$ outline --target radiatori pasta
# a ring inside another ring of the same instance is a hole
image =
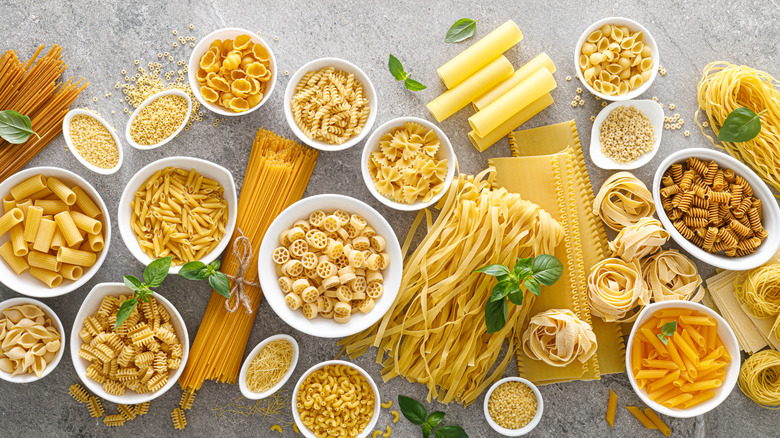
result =
[[[33,373],[40,378],[47,367],[55,358],[62,345],[62,336],[41,308],[34,304],[23,304],[7,308],[2,311],[3,317],[0,321],[0,341],[2,348],[0,352],[0,370],[15,376],[20,374]]]
[[[652,77],[654,62],[650,46],[644,43],[644,34],[640,31],[631,30],[628,26],[621,26],[607,24],[589,34],[580,50],[579,65],[581,77],[586,83],[597,91],[609,96],[620,96],[640,87]]]

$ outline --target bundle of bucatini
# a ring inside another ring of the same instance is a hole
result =
[[[547,54],[542,53],[516,71],[503,53],[523,39],[522,33],[511,19],[439,68],[438,73],[448,90],[426,105],[434,117],[440,122],[471,103],[478,112],[468,119],[472,129],[468,136],[478,150],[483,151],[542,110],[553,103],[550,93],[557,85],[552,75],[557,70]]]
[[[516,339],[527,323],[535,295],[526,293],[523,306],[510,306],[506,324],[502,330],[488,335],[483,309],[490,296],[491,278],[474,273],[475,269],[494,263],[511,264],[519,257],[530,257],[545,253],[551,254],[564,236],[560,224],[536,205],[504,189],[491,190],[492,172],[486,171],[476,176],[459,175],[451,185],[438,218],[426,236],[406,262],[399,293],[392,307],[378,324],[341,342],[352,357],[362,355],[371,344],[379,348],[379,359],[384,366],[383,379],[388,380],[399,375],[428,386],[429,395],[445,403],[455,400],[465,404],[471,403],[493,382],[501,377],[514,352]],[[498,359],[506,340],[508,344],[505,357]],[[415,233],[412,228],[406,246]]]

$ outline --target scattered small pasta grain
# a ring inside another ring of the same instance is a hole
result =
[[[649,118],[633,106],[628,107],[618,107],[611,111],[600,127],[600,139],[602,153],[614,162],[621,164],[632,162],[652,149],[656,139],[654,129]]]
[[[488,412],[491,418],[500,426],[509,429],[518,429],[524,427],[534,418],[538,406],[538,402],[532,389],[523,383],[516,381],[510,381],[502,384],[493,391],[488,402]]]
[[[595,118],[596,118],[595,116],[591,116],[590,119],[591,122],[595,122]]]
[[[389,401],[380,404],[381,407],[387,409],[391,407],[393,403],[393,401],[391,400],[387,400]]]
[[[119,154],[117,145],[112,135],[100,121],[94,117],[86,115],[77,115],[71,119],[70,126],[70,137],[76,151],[80,155],[89,163],[97,167],[105,169],[111,169],[117,165]]]
[[[567,81],[571,81],[572,79],[572,77],[571,76],[567,76],[566,79]]]
[[[576,91],[578,94],[582,94],[583,91],[582,88],[577,88]]]
[[[130,128],[131,138],[141,145],[148,146],[155,145],[168,138],[179,128],[187,116],[187,101],[183,97],[175,95],[167,95],[159,98],[143,108],[135,118]]]
[[[690,132],[686,130],[684,133],[684,136],[687,137],[690,135]]]
[[[670,105],[669,103],[669,108],[670,110],[674,110],[676,106],[675,104],[671,103]]]
[[[601,104],[602,107],[606,107],[608,104],[606,101],[602,101]]]
[[[397,423],[398,422],[400,418],[400,414],[396,411],[394,410],[390,412],[393,417],[393,423]]]

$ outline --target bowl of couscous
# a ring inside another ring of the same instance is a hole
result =
[[[488,423],[495,431],[503,436],[513,437],[525,435],[535,428],[541,420],[543,409],[543,400],[540,392],[536,386],[528,380],[518,377],[507,377],[493,384],[486,395],[484,403],[484,414]]]
[[[109,175],[118,171],[123,162],[123,149],[115,130],[101,117],[93,112],[86,109],[73,109],[67,113],[63,121],[63,135],[69,150],[80,163],[88,169],[98,174]]]
[[[127,124],[125,135],[128,142],[132,147],[141,150],[147,150],[157,148],[168,143],[180,133],[188,123],[192,110],[192,100],[186,92],[176,89],[170,89],[155,94],[146,99],[132,114]]]

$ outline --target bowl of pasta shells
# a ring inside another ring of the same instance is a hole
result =
[[[780,210],[771,192],[764,182],[744,164],[726,154],[705,148],[692,148],[672,153],[661,163],[654,177],[652,193],[660,220],[673,239],[686,251],[694,257],[708,264],[724,269],[741,271],[758,267],[772,258],[780,247]]]
[[[727,398],[738,381],[740,366],[740,351],[738,342],[732,329],[718,313],[703,305],[689,301],[671,300],[648,305],[640,313],[631,331],[627,344],[626,367],[629,380],[634,390],[643,402],[654,411],[677,418],[687,418],[701,415],[715,408]]]
[[[578,77],[587,90],[597,96],[610,101],[622,101],[636,98],[648,89],[657,76],[659,65],[659,51],[655,40],[645,27],[633,20],[621,17],[608,17],[594,23],[585,30],[579,39],[574,51],[574,65]]]
[[[452,145],[444,132],[434,124],[420,118],[403,117],[391,120],[379,126],[367,140],[363,151],[361,169],[364,182],[373,196],[385,205],[398,210],[411,211],[423,209],[435,204],[444,196],[454,177],[456,159]]]
[[[284,102],[285,116],[292,131],[302,142],[314,148],[325,151],[337,151],[350,148],[365,138],[375,122],[378,104],[376,91],[368,76],[355,64],[339,58],[320,58],[305,64],[291,76],[285,91]]]
[[[247,114],[257,109],[267,102],[273,90],[277,74],[275,57],[269,45],[258,35],[245,29],[237,28],[223,28],[210,33],[195,45],[188,64],[188,79],[195,96],[203,106],[216,113],[225,116],[235,116]]]
[[[305,198],[290,206],[277,217],[266,232],[258,254],[258,269],[261,285],[269,305],[280,318],[295,329],[315,337],[339,338],[355,334],[373,325],[389,310],[399,290],[402,271],[402,261],[400,245],[391,226],[377,211],[361,201],[344,195],[325,194]]]
[[[54,167],[37,167],[18,172],[0,183],[4,212],[0,217],[0,282],[20,294],[38,298],[54,297],[73,291],[89,281],[105,260],[111,237],[111,223],[107,207],[95,188],[83,178],[67,170]]]
[[[39,380],[51,373],[61,360],[64,350],[64,328],[56,313],[49,307],[39,301],[26,298],[13,298],[0,303],[0,341],[2,341],[2,350],[0,350],[0,379],[15,383],[26,383]]]
[[[115,327],[117,313],[122,303],[133,296],[133,292],[121,283],[101,283],[94,286],[84,300],[75,319],[70,338],[70,352],[74,367],[79,377],[87,389],[101,398],[117,404],[138,404],[157,398],[175,385],[186,363],[189,352],[189,337],[184,320],[174,306],[157,292],[147,303],[140,299],[136,308],[122,325]]]
[[[360,367],[347,361],[332,360],[320,363],[307,370],[298,381],[293,392],[292,403],[293,418],[301,433],[307,438],[331,435],[335,429],[342,436],[365,438],[371,433],[377,423],[380,411],[380,396],[376,384],[368,373]],[[340,385],[329,385],[328,381],[339,381]],[[315,408],[314,403],[320,404]]]

